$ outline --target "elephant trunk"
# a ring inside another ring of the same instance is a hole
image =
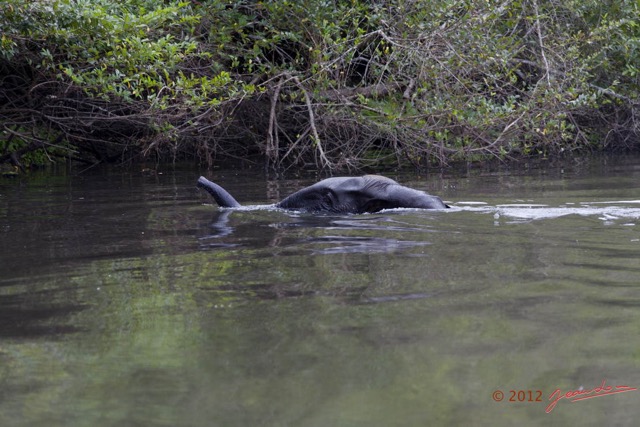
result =
[[[200,177],[198,180],[197,186],[206,190],[215,200],[217,204],[221,207],[228,207],[235,208],[241,206],[227,191],[220,186],[208,180],[204,177]]]

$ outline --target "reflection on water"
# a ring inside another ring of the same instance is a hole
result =
[[[299,235],[299,239],[289,244],[295,245],[298,251],[308,251],[312,254],[323,254],[391,252],[410,247],[428,245],[428,241],[413,238],[409,241],[402,239],[400,235],[404,233],[427,233],[436,231],[431,227],[403,222],[401,218],[384,215],[354,215],[350,216],[320,215],[292,213],[276,209],[278,221],[266,225],[275,230],[274,234],[281,235],[281,230],[288,230],[287,237]],[[209,225],[207,234],[199,238],[203,248],[232,247],[242,245],[241,239],[234,239],[235,223],[242,227],[247,224],[252,228],[259,225],[247,221],[242,215],[246,210],[235,211],[230,209],[223,209],[215,212]],[[282,242],[277,240],[276,246],[282,246]],[[233,213],[238,219],[232,218]]]
[[[116,173],[71,178],[38,176],[0,184],[0,426],[123,426],[299,425],[303,426],[474,425],[631,425],[640,415],[636,391],[577,402],[561,401],[549,415],[544,411],[554,390],[590,390],[602,383],[640,387],[640,347],[635,340],[640,322],[639,205],[640,159],[619,157],[571,167],[540,169],[522,175],[509,172],[468,172],[425,180],[407,175],[393,178],[444,197],[453,207],[446,211],[395,210],[366,215],[310,215],[255,207],[312,182],[264,182],[256,177],[218,173],[216,179],[253,208],[220,211],[195,189],[196,171],[150,176]],[[511,389],[543,393],[542,402],[509,401]],[[495,402],[496,390],[504,392],[505,400]]]

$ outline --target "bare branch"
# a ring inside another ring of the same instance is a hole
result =
[[[545,73],[544,77],[547,81],[547,85],[551,86],[550,77],[550,66],[545,53],[545,49],[543,40],[542,29],[540,21],[540,17],[537,0],[533,0],[533,4],[536,20],[536,33],[537,33],[540,50],[541,57],[545,65]]]
[[[318,151],[320,158],[322,167],[333,168],[332,162],[327,158],[323,148],[321,140],[317,130],[316,125],[314,110],[311,101],[311,99],[307,91],[303,86],[297,76],[292,76],[292,79],[296,84],[303,94],[307,108],[308,113],[309,117],[309,126],[311,130],[314,140],[315,145]]]
[[[266,152],[267,160],[276,164],[279,162],[279,140],[277,128],[277,121],[276,108],[284,80],[282,77],[278,82],[271,96],[271,105],[269,119],[269,126],[267,131]]]

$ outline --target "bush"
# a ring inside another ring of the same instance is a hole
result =
[[[610,148],[637,148],[639,44],[638,3],[633,1],[484,0],[384,1],[275,1],[37,0],[30,2],[7,0],[0,7],[0,119],[5,137],[0,141],[0,160],[36,164],[60,155],[88,162],[120,161],[141,156],[156,156],[160,159],[196,157],[211,165],[217,158],[259,155],[275,167],[295,164],[337,168],[434,164]]]

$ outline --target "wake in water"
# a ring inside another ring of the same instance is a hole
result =
[[[592,216],[609,223],[620,220],[640,220],[640,200],[619,200],[613,201],[566,203],[559,206],[551,206],[546,204],[526,203],[519,203],[491,205],[485,202],[473,201],[462,201],[451,204],[451,209],[446,211],[450,213],[464,211],[486,213],[493,213],[496,220],[502,217],[511,218],[517,222],[544,219],[551,219],[569,215]],[[238,211],[242,212],[263,210],[268,211],[280,211],[295,215],[305,213],[296,211],[284,210],[272,205],[249,205],[232,208],[219,208],[219,212],[227,212]],[[413,208],[398,208],[394,209],[386,209],[380,212],[419,212],[425,210]],[[313,216],[336,216],[336,214],[320,213]],[[349,217],[354,214],[345,214]],[[636,223],[629,223],[630,226]]]
[[[583,202],[575,203],[568,203],[555,207],[544,204],[525,203],[505,204],[491,206],[483,202],[459,202],[452,206],[452,210],[490,213],[494,213],[494,218],[506,217],[519,221],[524,221],[555,218],[570,215],[590,216],[595,217],[607,223],[640,219],[640,200],[622,200],[618,201]],[[635,225],[635,223],[628,223],[624,225]]]

